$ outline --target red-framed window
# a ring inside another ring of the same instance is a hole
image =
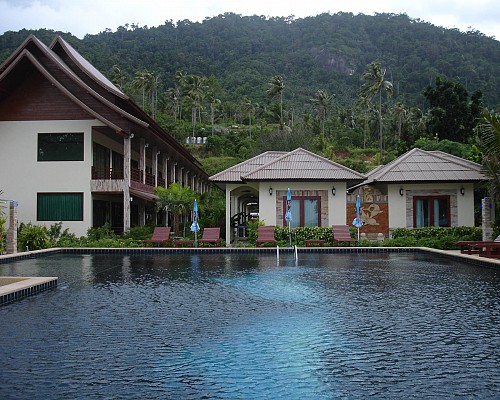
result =
[[[437,226],[450,227],[450,196],[415,196],[413,199],[413,225],[415,228],[431,226]]]
[[[321,196],[292,196],[291,205],[291,209],[292,219],[290,223],[290,227],[309,226],[321,226]],[[287,200],[285,195],[283,198],[283,225],[288,226],[285,216],[287,209]]]

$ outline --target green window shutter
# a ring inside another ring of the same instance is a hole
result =
[[[83,221],[83,193],[39,193],[37,196],[37,221]]]

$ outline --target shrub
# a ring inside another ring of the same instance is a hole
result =
[[[27,224],[20,224],[18,238],[18,247],[21,251],[30,250],[38,250],[48,248],[50,245],[46,227],[38,225],[33,225],[31,223]]]
[[[473,240],[482,240],[482,229],[475,227],[433,227],[415,228],[411,229],[407,228],[398,228],[393,231],[392,240],[383,242],[388,246],[392,243],[401,243],[405,242],[410,246],[420,246],[437,248],[442,249],[455,249],[459,247],[452,243],[456,241]],[[413,242],[415,244],[409,244]]]
[[[150,225],[147,225],[143,226],[139,226],[131,227],[129,231],[122,237],[125,239],[130,239],[142,241],[142,240],[149,239],[152,235],[154,228],[155,227]]]

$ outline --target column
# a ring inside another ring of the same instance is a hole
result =
[[[131,141],[133,137],[133,134],[130,134],[129,138],[124,138],[124,184],[122,189],[123,191],[123,223],[124,233],[129,231],[131,223],[130,220],[130,190],[129,192],[130,184],[131,155]]]
[[[10,208],[9,227],[6,233],[7,249],[6,248],[7,254],[16,254],[17,252],[17,211],[18,201],[10,201]]]
[[[152,155],[153,153],[152,162],[152,172],[155,177],[154,185],[155,187],[158,186],[158,164],[159,156],[160,152],[158,151],[156,146],[155,145],[152,149]]]

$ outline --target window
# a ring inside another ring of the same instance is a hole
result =
[[[292,196],[291,206],[292,220],[290,224],[291,228],[302,226],[321,226],[321,200],[319,196]],[[284,196],[283,205],[284,203],[283,211],[284,209],[283,216],[284,225],[286,226],[287,222],[285,218],[286,210],[286,196]]]
[[[414,199],[414,227],[419,228],[429,226],[441,226],[446,227],[450,226],[450,205],[449,196],[416,196]]]
[[[37,221],[83,221],[83,193],[37,193]]]
[[[79,133],[38,133],[38,161],[84,161],[84,132]]]

